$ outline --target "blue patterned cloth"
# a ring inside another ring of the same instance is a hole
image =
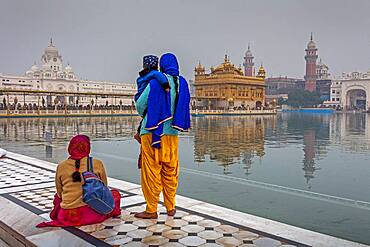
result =
[[[157,56],[153,55],[147,55],[143,57],[143,68],[147,68],[148,69],[153,68],[157,69],[158,65],[158,60],[159,60]]]

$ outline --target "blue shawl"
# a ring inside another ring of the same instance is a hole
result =
[[[177,97],[175,103],[175,110],[173,116],[172,127],[178,130],[183,131],[188,131],[190,128],[190,94],[187,81],[181,76],[179,76],[179,67],[177,59],[175,55],[171,53],[167,53],[162,55],[160,59],[160,68],[162,72],[173,77],[178,77],[177,92]]]
[[[152,146],[156,148],[160,148],[160,139],[163,134],[163,123],[168,120],[172,118],[171,112],[170,93],[165,91],[155,78],[149,81],[150,87],[150,91],[148,96],[147,111],[147,122],[144,128],[152,133]]]
[[[175,101],[175,109],[173,115],[171,112],[171,102],[170,93],[164,90],[158,80],[154,78],[149,81],[150,89],[148,97],[147,120],[145,127],[145,129],[152,133],[152,146],[155,148],[160,148],[160,139],[163,134],[163,123],[173,118],[172,127],[181,131],[188,131],[190,128],[190,111],[189,107],[190,101],[190,95],[187,81],[181,76],[179,76],[179,68],[177,58],[171,53],[163,54],[160,60],[160,67],[162,72],[169,76],[176,77],[177,81],[176,85],[177,97]]]

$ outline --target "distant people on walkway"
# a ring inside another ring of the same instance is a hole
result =
[[[89,137],[82,135],[77,135],[72,138],[68,146],[69,158],[61,162],[57,167],[55,178],[56,192],[53,203],[54,207],[50,214],[51,221],[38,224],[37,227],[59,226],[78,226],[99,223],[111,217],[121,215],[120,204],[120,194],[117,190],[112,190],[112,194],[114,199],[114,208],[111,213],[104,215],[96,211],[84,203],[83,198],[83,186],[85,182],[82,173],[88,170],[88,161],[92,160],[93,173],[107,186],[107,177],[103,163],[99,160],[94,158],[89,159],[90,149],[90,142]]]
[[[175,205],[175,197],[178,184],[179,169],[178,150],[178,131],[187,131],[190,127],[190,113],[189,109],[190,95],[187,81],[183,77],[179,75],[179,67],[177,59],[172,53],[163,54],[160,60],[160,70],[167,79],[170,87],[170,92],[163,90],[162,84],[155,78],[150,79],[148,84],[136,101],[136,106],[138,113],[144,118],[139,131],[140,135],[139,141],[141,144],[141,183],[142,189],[146,202],[146,210],[135,215],[138,218],[152,219],[158,218],[157,209],[160,193],[163,192],[165,206],[169,216],[174,216],[176,212]],[[167,110],[167,103],[169,103],[169,117]],[[159,135],[158,139],[155,135]]]

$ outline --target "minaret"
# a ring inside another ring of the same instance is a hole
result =
[[[307,49],[305,49],[306,53],[305,60],[306,60],[306,64],[305,85],[305,90],[312,92],[316,92],[316,81],[317,77],[316,70],[316,62],[318,57],[317,54],[317,50],[316,45],[313,39],[312,33],[311,32],[311,37],[309,43],[308,41]]]
[[[245,76],[253,76],[253,67],[254,65],[253,60],[254,58],[250,49],[250,45],[248,43],[248,49],[245,54],[244,61],[243,65],[244,65],[245,70],[244,72]]]

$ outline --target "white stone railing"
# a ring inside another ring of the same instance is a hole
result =
[[[4,110],[0,110],[0,116],[57,116],[62,115],[60,116],[72,115],[70,116],[77,115],[137,115],[137,113],[135,109],[130,110],[108,109],[102,109],[94,110],[84,109],[78,110],[58,109],[56,110]]]
[[[223,115],[221,114],[230,115],[250,115],[269,114],[275,114],[277,113],[276,109],[265,109],[261,110],[192,110],[191,113],[197,115],[197,114],[212,115]]]

